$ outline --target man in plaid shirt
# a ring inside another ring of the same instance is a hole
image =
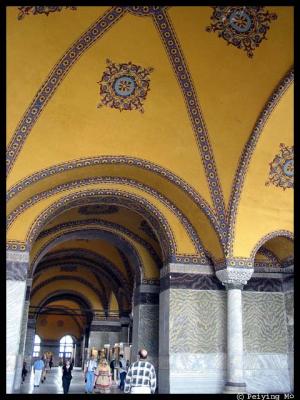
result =
[[[148,361],[146,361],[147,356],[147,352],[145,349],[141,349],[138,354],[139,354],[140,360],[133,363],[130,367],[127,374],[125,382],[124,393],[137,393],[154,394],[156,387],[156,375],[154,366]]]

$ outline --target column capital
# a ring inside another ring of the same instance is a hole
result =
[[[250,268],[233,268],[230,267],[216,271],[216,275],[218,278],[227,289],[231,289],[236,288],[242,289],[244,284],[245,285],[246,285],[248,280],[250,279],[254,271],[254,269]]]

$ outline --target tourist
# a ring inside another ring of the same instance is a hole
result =
[[[44,368],[44,363],[43,358],[45,357],[41,357],[41,358],[35,361],[34,364],[34,387],[39,387],[41,378],[42,372]]]
[[[120,390],[124,390],[125,378],[127,373],[126,364],[125,360],[124,359],[122,354],[120,354],[119,362],[119,366],[120,382],[120,387],[119,385]]]
[[[27,368],[26,367],[26,363],[24,360],[23,364],[22,373],[22,384],[25,380],[26,376],[28,372]]]
[[[51,372],[51,369],[53,365],[53,360],[51,355],[49,362],[49,367]]]
[[[96,379],[95,384],[97,391],[98,389],[100,393],[110,393],[111,386],[112,382],[111,375],[111,370],[106,359],[107,358],[102,358],[98,367],[95,373]]]
[[[138,394],[138,393],[145,394],[154,394],[156,387],[156,375],[154,366],[147,360],[147,352],[145,349],[141,349],[138,354],[140,359],[132,364],[129,368],[126,378],[125,383],[124,392]]]
[[[64,394],[68,394],[69,389],[72,377],[71,370],[72,372],[73,366],[68,359],[64,365],[63,364],[63,369],[62,382]]]
[[[85,367],[84,373],[85,375],[85,384],[86,382],[85,389],[85,393],[93,393],[94,383],[95,378],[94,373],[97,368],[97,362],[95,359],[94,355],[91,355],[90,359],[86,362]]]
[[[46,379],[46,375],[48,367],[48,362],[47,357],[45,354],[43,358],[44,363],[44,367],[42,373],[41,383],[45,383],[44,382]]]
[[[112,359],[110,363],[111,372],[112,376],[113,381],[114,379],[114,375],[115,363],[115,359]]]

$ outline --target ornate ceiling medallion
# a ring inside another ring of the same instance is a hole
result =
[[[120,110],[138,110],[143,113],[144,111],[143,106],[143,102],[146,98],[150,82],[149,75],[154,69],[150,67],[145,69],[130,62],[127,64],[116,64],[107,59],[107,67],[103,74],[102,79],[99,83],[100,85],[100,94],[102,97],[101,101],[98,106],[106,105],[112,108],[116,108]]]
[[[21,11],[20,12],[18,16],[18,20],[24,19],[23,18],[27,15],[34,14],[32,15],[40,14],[44,14],[49,15],[49,13],[54,12],[60,11],[64,8],[69,8],[76,11],[77,7],[75,6],[22,6],[17,8]]]
[[[269,23],[273,20],[277,20],[277,15],[264,10],[264,6],[213,6],[214,11],[210,19],[214,22],[205,29],[209,32],[219,31],[218,36],[221,37],[228,42],[227,45],[231,44],[247,52],[248,57],[252,58],[254,49],[259,46],[262,40],[266,38],[266,34],[269,29]]]
[[[270,164],[270,169],[269,178],[266,183],[266,187],[272,183],[273,185],[282,187],[285,191],[286,188],[294,188],[294,146],[290,147],[286,146],[281,143],[280,146],[280,152],[278,153]]]

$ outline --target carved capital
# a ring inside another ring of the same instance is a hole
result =
[[[250,279],[254,271],[254,269],[246,268],[232,268],[228,267],[228,268],[217,271],[216,270],[216,274],[218,278],[227,289],[237,288],[242,289],[243,285],[246,285],[248,280]]]

